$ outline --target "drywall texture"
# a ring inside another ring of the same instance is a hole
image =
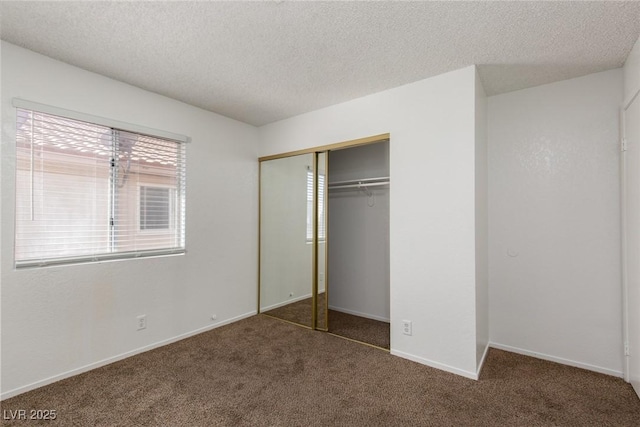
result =
[[[101,74],[253,124],[261,125],[474,64],[492,64],[479,67],[488,94],[497,94],[621,66],[640,29],[640,6],[637,2],[497,1],[277,1],[249,2],[225,1],[105,1],[45,2],[3,1],[0,26],[2,39]]]
[[[475,246],[476,315],[476,356],[477,370],[481,370],[481,365],[488,349],[489,339],[488,300],[489,296],[488,271],[488,176],[487,117],[487,98],[478,74],[476,72],[475,85],[475,224]]]
[[[390,174],[393,180],[390,201],[390,259],[391,345],[392,353],[469,377],[476,377],[475,256],[475,113],[475,66],[463,69],[288,119],[259,128],[261,155],[280,153],[390,132]],[[413,320],[413,336],[402,335],[401,320]]]
[[[329,191],[329,244],[328,258],[329,308],[357,315],[388,322],[390,317],[389,282],[389,186],[369,187],[369,195],[359,188],[335,189]],[[383,177],[389,176],[389,142],[383,142],[330,152],[329,159],[329,178],[330,182]]]
[[[619,151],[618,115],[622,97],[622,70],[616,69],[579,78],[488,98],[489,176],[489,224],[490,342],[508,349],[527,353],[619,376],[622,369],[621,312]]]
[[[187,105],[53,60],[2,41],[2,147],[2,210],[1,214],[2,250],[2,397],[119,356],[254,312],[256,308],[257,254],[257,132],[255,128]],[[14,271],[13,266],[15,152],[15,110],[10,103],[14,97],[190,136],[192,141],[187,148],[187,182],[186,255]],[[147,315],[147,330],[136,332],[136,315]],[[215,322],[210,318],[214,312],[218,316]]]
[[[623,69],[624,75],[624,95],[625,105],[630,102],[632,97],[640,90],[640,37],[636,42],[626,61]]]

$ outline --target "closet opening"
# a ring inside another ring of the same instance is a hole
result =
[[[312,329],[324,331],[386,350],[390,350],[389,245],[389,206],[390,184],[389,161],[389,134],[260,159],[260,238],[258,312],[282,320]]]
[[[390,185],[389,160],[389,141],[375,143],[337,150],[329,152],[328,177],[328,277],[328,332],[390,350],[390,287],[389,258],[389,207]]]

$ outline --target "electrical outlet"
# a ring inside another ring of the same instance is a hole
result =
[[[137,330],[141,330],[146,329],[147,325],[147,322],[146,315],[141,315],[137,316]]]
[[[412,321],[408,320],[403,320],[402,322],[403,334],[410,336],[412,335]]]

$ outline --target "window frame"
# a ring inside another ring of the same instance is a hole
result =
[[[115,252],[111,252],[111,247],[105,253],[82,254],[32,258],[26,259],[17,259],[17,225],[13,232],[14,243],[13,247],[14,269],[20,269],[60,265],[64,265],[150,257],[186,254],[186,148],[191,139],[187,136],[164,131],[124,122],[16,98],[11,102],[15,113],[13,124],[17,123],[19,109],[56,116],[63,118],[111,128],[113,130],[126,132],[148,137],[169,140],[178,144],[179,162],[176,167],[177,186],[165,185],[158,183],[138,183],[138,199],[136,215],[136,233],[157,232],[166,233],[179,227],[181,231],[175,240],[177,246],[162,248]],[[140,186],[169,188],[172,195],[176,200],[171,204],[169,218],[170,228],[158,230],[139,230],[140,212]],[[18,130],[16,127],[14,135],[15,158],[18,159],[17,142]],[[17,181],[14,181],[14,196],[18,197]],[[14,213],[14,223],[17,224],[18,218],[15,204]],[[14,177],[18,171],[17,161],[15,162]],[[115,194],[108,197],[117,197]],[[173,216],[171,211],[175,211]]]

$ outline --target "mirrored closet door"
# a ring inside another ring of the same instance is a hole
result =
[[[316,154],[310,153],[302,155],[267,160],[260,163],[260,279],[259,306],[260,312],[275,317],[308,327],[313,329],[315,312],[312,307],[319,302],[314,292],[317,287],[315,279],[318,269],[315,260],[317,247],[315,238],[316,232],[317,191],[315,184]]]
[[[328,225],[327,221],[328,209],[328,152],[317,153],[317,162],[316,166],[317,174],[316,212],[317,238],[317,246],[315,258],[317,261],[317,268],[315,274],[317,286],[317,292],[313,292],[318,296],[315,303],[317,316],[315,329],[326,331],[328,330],[328,291],[327,287],[328,269],[328,258],[327,254],[328,248]]]
[[[260,267],[259,312],[267,315],[310,328],[328,332],[385,349],[390,349],[389,230],[389,136],[354,145],[340,144],[323,147],[305,154],[276,156],[260,159]]]

